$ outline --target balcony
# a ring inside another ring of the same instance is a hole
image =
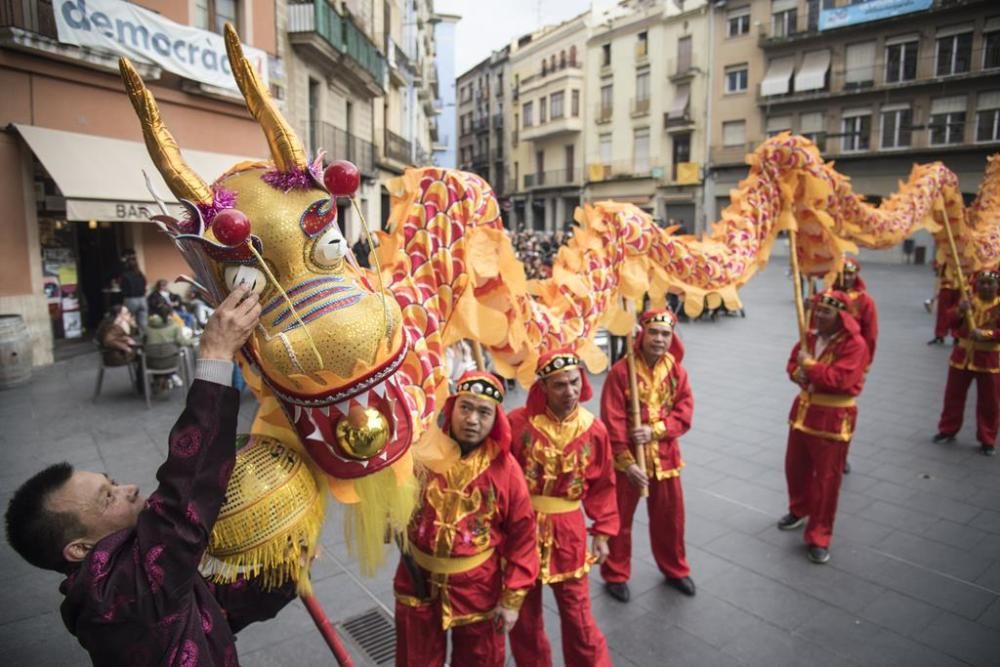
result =
[[[632,161],[619,161],[605,164],[599,163],[590,163],[587,168],[587,182],[597,182],[620,179],[640,179],[647,178],[662,179],[664,175],[664,168],[657,166],[647,166],[643,168]]]
[[[644,98],[633,98],[631,101],[631,116],[634,118],[648,115],[650,111],[650,100],[649,96]]]
[[[637,41],[635,47],[635,60],[636,64],[643,64],[648,62],[648,41]]]
[[[475,118],[472,122],[472,127],[473,131],[477,133],[484,132],[488,132],[490,128],[489,123],[489,118],[486,116],[480,116],[482,117]]]
[[[353,17],[343,17],[334,10],[332,6],[324,0],[288,5],[288,31],[291,43],[302,55],[348,83],[352,87],[373,97],[384,96],[383,83],[386,71],[385,59],[375,46],[355,23]]]
[[[582,84],[584,76],[581,64],[568,64],[563,67],[547,70],[543,73],[538,73],[522,78],[519,83],[520,93],[526,95],[533,92],[537,92],[551,85],[550,90],[565,88],[565,82],[570,79],[578,81]],[[558,83],[563,85],[554,86]]]
[[[556,119],[550,119],[545,123],[537,124],[522,129],[521,139],[525,141],[533,141],[581,132],[583,128],[583,123],[581,117],[569,117],[563,116]]]
[[[524,185],[525,189],[533,189],[547,187],[556,187],[576,185],[580,184],[580,170],[572,169],[574,170],[558,170],[538,172],[533,174],[524,174]]]
[[[519,143],[519,132],[516,128],[511,131],[511,143],[512,147],[517,147]]]
[[[744,164],[744,159],[747,154],[753,152],[760,142],[748,142],[733,146],[715,145],[710,148],[710,159],[712,164],[716,166],[725,165],[739,165]]]
[[[408,140],[386,129],[384,133],[383,154],[388,158],[404,164],[412,164],[412,143]]]
[[[503,125],[503,113],[497,113],[492,116],[492,122],[494,129],[501,128]]]
[[[309,122],[309,145],[311,153],[316,154],[319,149],[326,149],[326,154],[324,158],[327,162],[338,159],[345,159],[354,163],[365,177],[375,177],[375,152],[373,144],[323,121]]]
[[[503,146],[498,145],[492,149],[491,153],[494,161],[502,161],[504,156],[504,151]]]
[[[598,104],[595,108],[594,117],[596,124],[602,124],[609,123],[612,118],[612,106],[605,106]]]
[[[668,79],[674,84],[683,83],[692,79],[700,70],[694,67],[689,57],[682,59],[669,59],[667,65]]]

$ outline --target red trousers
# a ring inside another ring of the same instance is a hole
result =
[[[591,612],[588,577],[584,577],[551,584],[560,614],[561,634],[564,664],[568,667],[611,667],[611,661],[605,637],[597,627]],[[538,583],[528,594],[520,611],[518,621],[510,635],[511,648],[517,667],[552,667],[553,663],[550,644],[544,629],[542,602],[542,584]]]
[[[945,391],[943,408],[938,427],[940,433],[955,434],[961,429],[967,394],[970,385],[974,379],[977,385],[977,403],[976,408],[977,438],[982,445],[993,448],[996,444],[998,431],[1000,425],[1000,374],[977,372],[949,367],[949,371]]]
[[[941,288],[938,292],[936,318],[934,332],[935,337],[944,337],[950,333],[955,336],[955,331],[949,332],[949,326],[948,313],[957,306],[960,299],[961,292],[957,289],[949,288]]]
[[[826,548],[830,546],[840,487],[850,442],[840,442],[806,434],[790,428],[785,463],[786,479],[789,495],[789,512],[797,517],[809,517],[803,539],[807,544]]]
[[[686,557],[684,539],[684,503],[680,477],[673,477],[662,480],[651,480],[647,502],[651,548],[658,568],[667,578],[686,578],[691,572]],[[629,480],[625,473],[616,471],[616,492],[620,523],[619,533],[609,540],[609,557],[601,567],[601,574],[606,582],[621,583],[629,580],[631,571],[632,533],[633,518],[640,497],[638,489]]]
[[[445,664],[448,632],[442,629],[440,603],[436,601],[424,607],[413,607],[397,602],[395,608],[396,648],[396,667],[440,667]],[[487,620],[451,628],[452,647],[450,664],[456,666],[471,665],[487,667],[503,667],[505,660],[505,635],[497,630],[494,622]]]

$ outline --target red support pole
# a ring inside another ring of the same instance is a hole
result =
[[[320,633],[333,653],[336,660],[341,667],[354,667],[353,661],[341,642],[336,632],[315,596],[302,594],[300,597]]]

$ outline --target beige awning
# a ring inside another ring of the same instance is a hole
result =
[[[164,201],[173,204],[176,200],[152,163],[144,143],[109,138],[19,124],[16,128],[54,181],[65,199],[67,220],[146,221],[159,211],[145,184],[143,170],[149,175],[155,191]],[[258,158],[185,149],[182,154],[188,165],[209,184],[238,162]]]
[[[826,76],[831,60],[830,50],[822,50],[809,52],[805,54],[802,64],[795,77],[794,90],[798,92],[824,89],[826,82]]]
[[[795,56],[777,58],[770,61],[765,77],[761,84],[761,95],[766,96],[779,95],[788,93],[790,89],[791,79],[795,64]]]
[[[671,105],[668,110],[668,119],[673,120],[683,119],[687,116],[690,99],[690,86],[683,85],[678,87]]]

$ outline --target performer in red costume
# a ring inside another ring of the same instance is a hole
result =
[[[975,282],[976,292],[971,301],[963,301],[948,314],[948,325],[958,330],[958,342],[952,352],[942,412],[934,442],[952,442],[962,425],[965,402],[970,384],[975,380],[977,387],[977,435],[983,455],[994,456],[1000,417],[1000,298],[998,294],[999,270],[978,272]],[[969,326],[970,318],[973,328]]]
[[[613,364],[604,385],[601,400],[601,417],[609,433],[615,458],[616,488],[620,525],[619,533],[609,541],[610,555],[600,568],[609,594],[623,602],[629,601],[632,522],[642,486],[650,489],[647,502],[651,546],[656,563],[670,585],[690,597],[696,593],[686,556],[684,541],[684,506],[680,475],[683,466],[678,439],[690,429],[693,410],[693,396],[674,341],[675,315],[671,310],[649,310],[640,317],[641,331],[635,343],[635,360],[640,408],[641,426],[634,428],[629,411],[630,396],[627,358]],[[634,456],[636,443],[645,445],[646,472],[641,471]]]
[[[850,301],[850,311],[858,323],[861,336],[865,341],[868,352],[866,371],[870,368],[874,358],[878,334],[878,318],[876,305],[874,300],[868,292],[866,285],[860,274],[860,264],[855,258],[847,257],[844,262],[843,271],[835,288],[846,293]],[[845,461],[844,474],[850,473],[851,469],[849,462]]]
[[[537,519],[537,546],[540,559],[540,579],[528,594],[510,638],[512,651],[518,667],[552,667],[551,647],[545,633],[542,609],[542,583],[551,585],[559,609],[564,663],[569,667],[611,666],[606,640],[592,617],[587,575],[593,562],[602,563],[608,556],[608,539],[619,531],[614,483],[612,450],[606,427],[580,404],[593,396],[581,359],[568,349],[560,349],[541,355],[536,368],[537,380],[530,389],[526,407],[511,412],[512,450],[525,475]],[[587,532],[581,507],[591,519],[592,549],[587,552]]]
[[[850,312],[850,300],[843,291],[829,290],[816,295],[812,318],[816,328],[807,334],[805,349],[798,342],[793,348],[787,367],[788,376],[803,389],[793,403],[789,419],[790,425],[785,465],[789,499],[789,512],[777,522],[780,530],[794,530],[809,521],[804,535],[810,561],[821,564],[830,561],[829,549],[842,475],[857,416],[855,398],[862,390],[869,354],[857,322]]]
[[[950,324],[949,314],[957,305],[961,297],[961,293],[954,270],[949,263],[942,263],[937,270],[938,278],[937,307],[934,331],[934,338],[928,341],[928,345],[943,344],[945,336],[951,331],[952,335],[956,335]]]
[[[534,513],[522,472],[510,452],[510,426],[501,406],[504,395],[503,383],[487,372],[471,371],[462,375],[444,407],[445,456],[417,472],[421,483],[419,503],[408,525],[409,551],[399,565],[394,582],[396,608],[397,666],[436,667],[445,664],[447,632],[451,630],[451,665],[503,666],[505,659],[505,634],[516,622],[523,600],[537,579],[539,569],[535,541],[536,530]]]

